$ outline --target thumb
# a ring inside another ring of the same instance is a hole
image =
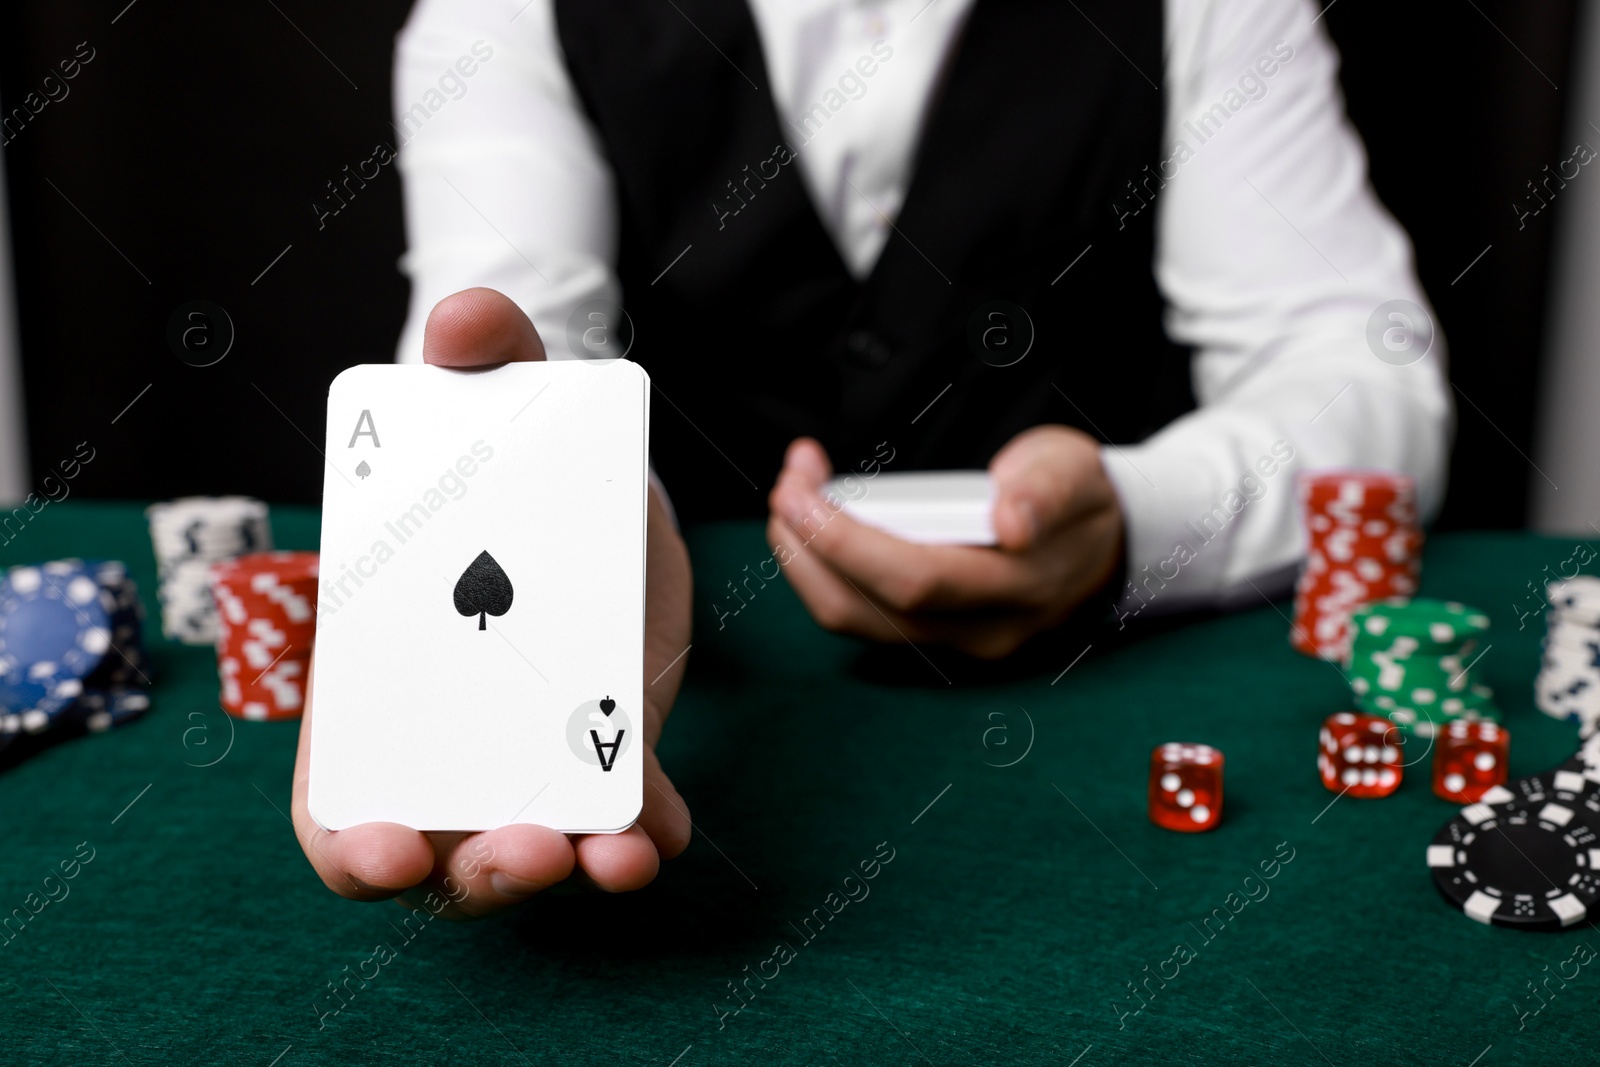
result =
[[[543,361],[546,357],[543,344],[532,322],[516,303],[503,294],[489,288],[473,288],[456,293],[440,301],[430,313],[426,323],[423,349],[424,361],[431,365],[460,368],[483,366],[519,361]]]
[[[988,467],[995,486],[995,501],[992,518],[999,546],[1007,551],[1024,551],[1036,545],[1048,530],[1073,518],[1083,506],[1075,489],[1081,477],[1082,445],[1071,431],[1058,427],[1040,427],[1017,435],[998,452]]]
[[[801,437],[793,440],[786,450],[781,475],[796,477],[802,485],[817,491],[831,478],[833,473],[828,455],[819,441],[809,437]]]

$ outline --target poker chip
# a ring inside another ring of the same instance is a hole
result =
[[[144,612],[137,586],[122,561],[67,559],[10,568],[0,589],[21,590],[20,596],[56,600],[71,611],[57,611],[55,619],[40,618],[38,605],[23,610],[12,620],[18,628],[37,627],[20,642],[12,642],[12,655],[0,654],[0,672],[12,669],[17,664],[62,663],[75,672],[91,667],[82,676],[86,687],[150,685],[150,664],[143,643]],[[67,636],[75,623],[77,631],[68,642]],[[106,613],[103,628],[99,620],[99,611]],[[99,610],[87,606],[92,597]],[[98,666],[85,661],[98,657]]]
[[[1496,723],[1501,721],[1500,712],[1493,702],[1492,692],[1485,686],[1474,686],[1472,693],[1459,697],[1447,697],[1434,704],[1419,702],[1404,704],[1385,694],[1380,694],[1373,700],[1371,707],[1408,733],[1423,738],[1436,736],[1446,725],[1458,721],[1477,721]]]
[[[210,567],[216,563],[272,548],[267,505],[247,497],[191,497],[153,505],[146,509],[159,576],[163,631],[170,638],[189,644],[215,644],[219,633],[209,586]]]
[[[1385,716],[1409,734],[1424,737],[1434,737],[1444,724],[1455,721],[1500,721],[1491,690],[1477,681],[1476,672],[1480,641],[1489,628],[1489,618],[1477,609],[1452,601],[1392,598],[1358,607],[1349,616],[1349,649],[1344,668],[1357,706],[1370,714]]]
[[[1437,887],[1446,900],[1480,923],[1532,930],[1558,930],[1586,920],[1600,898],[1600,819],[1593,781],[1566,767],[1489,789],[1479,802],[1465,807],[1441,829],[1427,849],[1426,858]]]
[[[222,708],[238,718],[262,721],[300,718],[303,710],[315,627],[319,557],[314,552],[268,552],[249,555],[211,567],[210,583],[220,635],[217,645]]]
[[[59,728],[69,720],[70,712],[83,691],[83,683],[80,677],[58,664],[41,663],[21,668],[0,678],[0,731],[9,741],[21,734],[37,735]]]
[[[100,667],[84,678],[85,687],[119,687],[151,684],[152,667],[145,650],[143,636],[145,614],[137,587],[123,562],[115,560],[89,560],[67,559],[44,565],[46,573],[57,567],[78,567],[91,575],[101,591],[100,601],[108,614],[111,635],[109,652],[103,658]]]
[[[1388,471],[1337,470],[1302,474],[1297,483],[1307,537],[1307,559],[1296,586],[1295,613],[1290,635],[1291,645],[1305,654],[1336,661],[1346,659],[1350,641],[1350,613],[1371,600],[1413,596],[1418,587],[1423,536],[1417,518],[1414,481],[1406,475]]]
[[[112,639],[111,604],[96,581],[81,561],[61,561],[35,566],[17,566],[8,571],[0,585],[0,676],[40,668],[82,679],[96,672],[111,652]]]
[[[1550,608],[1557,611],[1565,610],[1587,618],[1600,619],[1600,577],[1582,575],[1567,579],[1552,580],[1547,586],[1547,601]]]
[[[1555,772],[1566,772],[1584,778],[1585,785],[1581,787],[1582,804],[1596,826],[1600,826],[1600,733],[1587,738],[1576,754],[1557,768]],[[1578,792],[1576,787],[1571,791]]]
[[[10,568],[0,580],[0,748],[22,735],[38,735],[78,725],[99,729],[135,717],[149,707],[149,698],[133,685],[149,683],[148,664],[143,645],[143,612],[137,588],[121,561],[67,559]]]
[[[1490,621],[1485,613],[1457,602],[1422,599],[1392,598],[1375,607],[1365,608],[1352,613],[1352,625],[1364,635],[1401,642],[1418,651],[1439,653],[1475,648],[1475,642],[1487,633]]]
[[[1588,576],[1550,582],[1547,587],[1546,631],[1540,670],[1534,684],[1535,705],[1548,716],[1576,723],[1582,738],[1593,737],[1600,728],[1600,579]]]
[[[80,724],[90,732],[103,732],[141,717],[149,709],[151,702],[148,694],[138,688],[116,687],[108,689],[88,689],[80,696],[72,711],[73,721]]]

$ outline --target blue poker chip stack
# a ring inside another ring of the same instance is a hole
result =
[[[122,562],[70,559],[10,568],[0,580],[0,748],[23,734],[41,734],[71,725],[99,729],[129,720],[148,708],[148,697],[134,687],[149,684],[148,662],[142,643],[143,614],[136,587]]]
[[[41,669],[53,672],[57,668],[83,680],[101,668],[112,647],[110,602],[86,565],[81,561],[65,560],[37,566],[12,567],[0,585],[0,677]]]
[[[144,611],[136,584],[129,575],[125,564],[115,560],[93,560],[82,564],[92,575],[102,591],[102,603],[108,610],[111,633],[111,651],[102,662],[101,668],[85,679],[86,686],[96,688],[116,688],[151,685],[151,669],[143,642]],[[79,561],[62,561],[72,565]]]
[[[86,690],[77,702],[71,714],[90,732],[101,732],[120,725],[139,717],[150,707],[149,696],[140,689],[124,687]]]
[[[23,671],[0,678],[0,739],[0,748],[8,745],[20,734],[40,734],[62,727],[71,719],[74,706],[84,692],[83,681],[57,665],[46,664],[29,671]]]

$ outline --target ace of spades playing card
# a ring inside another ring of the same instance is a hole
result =
[[[649,380],[632,362],[572,360],[461,370],[419,365],[362,365],[339,374],[329,391],[318,613],[311,720],[309,811],[328,830],[385,820],[425,831],[479,831],[521,821],[572,833],[615,833],[630,827],[641,808],[645,557]]]

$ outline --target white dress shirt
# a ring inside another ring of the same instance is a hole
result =
[[[1281,591],[1303,551],[1293,471],[1345,466],[1398,468],[1417,478],[1424,515],[1436,514],[1442,496],[1453,413],[1440,338],[1422,360],[1405,367],[1378,359],[1368,345],[1368,319],[1393,299],[1428,306],[1414,273],[1409,240],[1370,190],[1363,148],[1344,115],[1336,74],[1338,58],[1309,0],[1165,0],[1164,70],[1140,71],[1167,90],[1163,172],[1167,179],[1146,209],[1156,211],[1156,279],[1167,304],[1166,331],[1195,350],[1191,376],[1199,406],[1141,443],[1104,446],[1101,457],[1125,508],[1129,578],[1172,573],[1175,543],[1192,548],[1172,579],[1123,596],[1123,612],[1223,603]],[[398,41],[394,91],[409,249],[402,262],[413,289],[398,358],[419,361],[426,313],[442,297],[471,286],[489,286],[510,296],[531,316],[552,358],[567,358],[566,322],[576,305],[602,295],[625,302],[615,274],[619,224],[613,176],[564,66],[550,0],[419,0]],[[935,79],[954,45],[972,0],[751,0],[777,111],[787,125],[811,201],[851,271],[868,275],[909,186],[912,153]],[[858,58],[893,51],[835,112],[828,95]],[[1220,505],[1234,517],[1210,543],[1197,540],[1192,527]],[[1257,464],[1281,440],[1295,457],[1269,478]],[[1094,270],[1092,250],[1062,249],[1062,268]],[[1018,55],[1017,62],[1049,62],[1049,56]]]

